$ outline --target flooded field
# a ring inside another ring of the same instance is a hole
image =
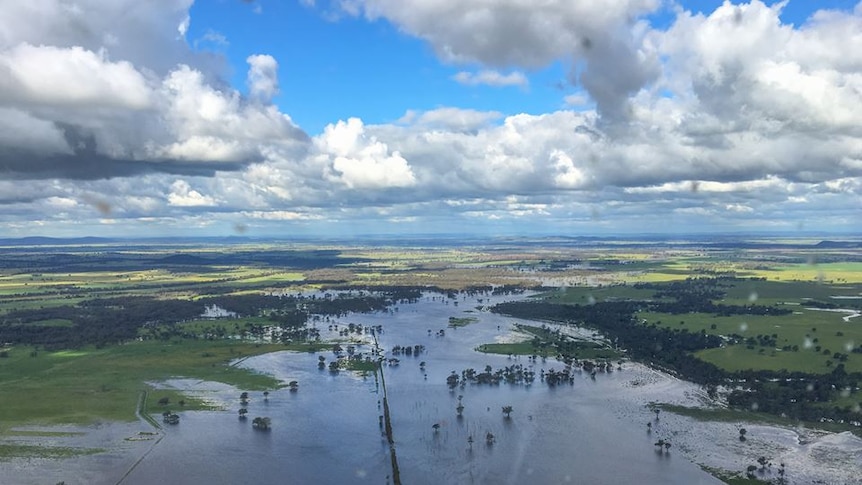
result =
[[[404,484],[469,483],[720,483],[677,452],[659,453],[653,444],[661,428],[648,436],[643,423],[655,417],[643,404],[625,395],[626,385],[644,371],[640,366],[626,365],[622,370],[592,378],[578,374],[573,385],[549,387],[538,380],[531,385],[468,386],[450,390],[445,381],[450,372],[470,368],[499,367],[519,363],[539,370],[563,367],[552,360],[532,364],[527,359],[481,354],[472,350],[479,345],[508,337],[515,319],[473,310],[480,303],[469,299],[454,303],[427,298],[415,304],[401,305],[396,312],[349,316],[341,324],[383,325],[379,343],[388,350],[397,345],[424,345],[425,351],[417,356],[400,356],[400,365],[384,367],[401,479]],[[121,483],[146,485],[181,480],[185,483],[236,483],[254,481],[288,481],[292,483],[392,483],[389,447],[380,425],[382,390],[375,377],[342,370],[336,374],[317,368],[318,355],[282,352],[247,359],[242,365],[300,383],[299,391],[274,390],[265,401],[260,393],[252,394],[248,416],[270,416],[273,430],[261,433],[237,418],[239,390],[198,387],[201,394],[228,407],[226,412],[184,413],[181,425],[165,429],[165,438]],[[478,322],[463,327],[447,328],[448,316],[477,316]],[[463,417],[457,417],[458,395],[462,395]],[[512,406],[511,418],[505,418],[501,407]],[[197,384],[181,381],[175,385],[194,388]],[[494,436],[492,445],[487,442],[488,432]],[[329,360],[335,356],[330,352],[321,354]]]
[[[848,433],[838,435],[747,424],[749,440],[742,446],[737,438],[739,423],[705,423],[663,412],[658,421],[648,406],[651,402],[697,405],[705,398],[701,388],[632,362],[595,377],[575,371],[573,382],[551,387],[537,378],[532,384],[467,385],[450,389],[445,380],[454,371],[521,365],[538,373],[564,367],[557,361],[477,353],[480,344],[518,340],[514,325],[529,322],[481,311],[483,307],[511,297],[449,299],[427,295],[418,302],[374,314],[353,314],[328,322],[316,322],[324,339],[339,339],[359,352],[371,351],[370,335],[338,336],[349,323],[382,328],[377,337],[390,359],[393,346],[424,346],[418,355],[398,355],[399,364],[384,366],[400,480],[403,484],[592,483],[625,484],[721,484],[694,463],[740,472],[765,453],[776,463],[787,461],[789,484],[827,478],[837,483],[859,483],[862,441]],[[217,383],[178,378],[161,384],[206,399],[225,411],[181,412],[181,423],[155,430],[143,420],[139,423],[49,428],[71,434],[50,439],[54,445],[84,446],[106,450],[98,454],[60,459],[35,458],[9,460],[0,471],[1,483],[42,483],[147,485],[169,483],[199,484],[270,483],[394,483],[389,445],[382,429],[382,383],[375,375],[317,367],[321,356],[330,363],[336,355],[330,351],[315,353],[276,352],[247,359],[236,364],[273,375],[284,382],[297,381],[298,388],[249,393],[248,418],[238,419],[241,389]],[[256,431],[250,423],[256,416],[271,418],[272,430]],[[590,339],[595,337],[591,331],[569,328],[566,332]],[[666,452],[653,445],[660,438],[673,444]],[[470,323],[449,328],[450,316]],[[511,406],[511,418],[506,418],[502,407]],[[455,409],[462,403],[462,417]]]

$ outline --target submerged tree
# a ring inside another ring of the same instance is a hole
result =
[[[507,419],[510,419],[510,415],[513,410],[513,408],[511,405],[507,405],[502,407],[502,411]]]
[[[261,430],[266,430],[270,429],[271,421],[269,417],[255,417],[252,422],[252,426],[256,429]]]

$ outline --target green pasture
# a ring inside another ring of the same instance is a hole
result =
[[[175,340],[170,342],[136,342],[98,349],[94,348],[56,352],[37,351],[35,358],[30,347],[7,348],[7,357],[0,359],[0,430],[14,425],[33,424],[89,423],[99,420],[134,420],[140,392],[150,391],[150,409],[163,394],[175,402],[182,398],[177,392],[153,390],[148,383],[175,377],[186,377],[226,383],[248,390],[263,390],[280,387],[282,383],[270,376],[254,373],[245,369],[228,365],[232,360],[279,350],[313,351],[319,348],[309,345],[263,345],[226,341],[207,341]],[[199,402],[185,396],[188,406],[193,408]]]
[[[543,349],[536,347],[529,341],[524,342],[506,343],[492,343],[479,345],[475,350],[482,353],[498,354],[503,355],[538,355],[544,357],[551,355],[547,349]]]
[[[814,281],[804,281],[749,280],[735,284],[732,288],[726,288],[726,297],[719,303],[743,305],[749,304],[768,305],[773,305],[791,302],[803,304],[810,300],[819,300],[825,302],[834,303],[843,307],[854,306],[862,306],[862,284],[826,284]],[[835,296],[842,297],[860,297],[860,299],[836,299]]]
[[[249,330],[251,325],[264,326],[271,326],[275,324],[267,318],[259,317],[244,317],[240,318],[200,319],[185,322],[177,324],[184,330],[200,337],[219,332],[226,336],[240,335]]]
[[[546,300],[554,303],[571,304],[578,304],[585,305],[605,301],[636,300],[641,301],[652,300],[655,290],[649,289],[639,289],[629,285],[607,285],[596,287],[568,287],[562,290],[554,291],[543,294]]]
[[[168,286],[171,290],[192,289],[199,286],[239,288],[256,287],[264,287],[285,282],[302,281],[305,277],[302,272],[278,270],[272,268],[208,266],[204,272],[176,272],[165,269],[158,269],[116,273],[101,271],[69,273],[52,273],[20,274],[0,276],[0,296],[15,296],[22,297],[38,295],[50,296],[60,291],[86,293],[91,297],[97,296],[99,292],[164,291]]]
[[[53,459],[95,454],[104,452],[106,450],[99,448],[89,448],[67,447],[27,444],[4,442],[0,442],[0,459],[19,458],[44,458]]]
[[[838,363],[832,356],[836,352],[849,355],[844,365],[848,372],[862,371],[862,354],[849,352],[862,344],[862,320],[853,319],[845,323],[842,318],[845,314],[793,306],[794,314],[775,316],[742,315],[726,316],[698,313],[683,314],[679,315],[643,312],[636,315],[647,324],[656,323],[661,326],[673,329],[683,329],[696,333],[702,330],[710,334],[725,335],[737,334],[745,338],[761,335],[777,335],[775,348],[766,348],[756,345],[749,350],[745,343],[700,351],[697,355],[702,359],[729,371],[751,369],[800,371],[814,373],[831,372]],[[798,351],[780,350],[786,346],[798,346]],[[827,367],[827,361],[832,361],[832,365]]]
[[[853,284],[862,283],[862,262],[849,262],[819,263],[814,262],[802,264],[782,265],[775,265],[767,269],[755,269],[750,271],[750,276],[764,277],[770,280],[781,281],[802,281],[838,284],[846,283]]]

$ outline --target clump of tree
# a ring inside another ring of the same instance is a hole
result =
[[[180,419],[179,415],[173,413],[169,410],[167,410],[162,413],[164,423],[173,425],[178,424]]]
[[[267,430],[271,429],[271,419],[268,417],[255,417],[252,421],[252,425],[254,429],[259,430]]]
[[[661,438],[653,444],[657,447],[657,451],[661,452],[668,453],[671,447],[672,446],[670,441]]]

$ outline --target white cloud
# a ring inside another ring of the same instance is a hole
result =
[[[725,205],[725,209],[730,212],[747,213],[755,212],[752,207],[742,204],[734,203]]]
[[[11,105],[45,106],[56,105],[86,106],[90,108],[110,107],[130,109],[142,109],[150,107],[152,102],[150,85],[143,75],[128,61],[110,62],[104,52],[96,53],[79,47],[61,48],[50,46],[35,46],[24,43],[0,52],[0,72],[8,73],[0,78],[0,103]]]
[[[195,45],[197,46],[201,43],[209,43],[216,46],[223,47],[229,46],[230,44],[226,36],[220,32],[210,29],[208,29],[200,39],[195,41]]]
[[[137,0],[77,0],[73,2],[50,0],[30,0],[24,1],[3,2],[0,18],[0,51],[22,44],[27,44],[35,46],[52,46],[60,49],[77,47],[85,51],[96,52],[106,48],[111,59],[128,62],[142,70],[152,71],[158,75],[163,75],[180,63],[190,63],[195,59],[202,61],[198,67],[203,68],[207,61],[202,58],[196,58],[185,43],[184,34],[189,24],[189,10],[193,0],[152,0],[144,2]],[[209,69],[217,66],[207,65],[207,73]]]
[[[408,124],[428,130],[440,130],[460,132],[471,132],[487,126],[492,122],[502,118],[503,114],[495,111],[481,111],[448,107],[443,107],[432,110],[421,112],[409,111],[400,119],[398,123]]]
[[[554,163],[553,165],[557,172],[554,178],[555,185],[561,188],[572,189],[581,187],[585,181],[585,177],[581,170],[576,167],[572,158],[560,150],[553,150],[550,156]]]
[[[280,210],[276,210],[274,211],[243,211],[241,215],[248,218],[272,221],[286,221],[309,220],[317,220],[322,218],[318,215],[301,212]]]
[[[216,205],[216,201],[212,197],[206,196],[195,190],[184,180],[177,180],[171,184],[170,191],[168,195],[168,201],[171,206],[184,207],[193,207],[212,206]]]
[[[574,94],[568,95],[564,97],[564,101],[566,105],[577,107],[578,106],[582,106],[588,104],[589,98],[583,94],[577,93],[579,94]]]
[[[320,149],[323,157],[332,161],[327,167],[328,178],[338,181],[352,189],[378,189],[408,187],[416,184],[416,179],[410,166],[398,151],[391,152],[386,144],[379,141],[374,137],[367,137],[362,121],[356,118],[351,118],[346,122],[340,121],[334,125],[328,125],[322,135],[316,139],[316,144]]]
[[[279,89],[277,75],[278,63],[272,56],[266,55],[252,55],[247,58],[247,61],[250,66],[247,83],[249,87],[249,93],[252,98],[257,99],[265,103],[269,103],[274,96],[279,93]]]
[[[514,71],[507,74],[503,74],[495,70],[482,70],[476,73],[472,73],[465,71],[461,71],[455,74],[452,78],[458,83],[470,86],[485,85],[497,87],[508,86],[528,87],[529,82],[526,76],[520,71]]]

